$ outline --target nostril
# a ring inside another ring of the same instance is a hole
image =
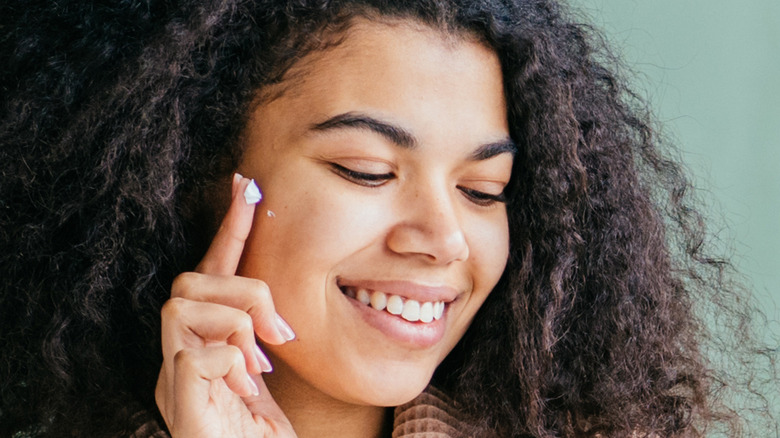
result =
[[[446,264],[456,261],[465,261],[469,256],[469,248],[463,231],[454,219],[449,219],[450,224],[443,223],[438,227],[432,224],[420,223],[402,223],[395,226],[387,236],[387,247],[395,253],[407,255],[423,255],[428,262]]]

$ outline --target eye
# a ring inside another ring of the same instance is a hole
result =
[[[456,186],[468,198],[474,203],[480,206],[491,206],[497,203],[506,203],[506,195],[502,192],[498,194],[493,194],[479,191],[462,186]]]
[[[335,163],[329,163],[334,172],[345,179],[356,184],[367,187],[377,187],[383,185],[389,180],[394,178],[395,174],[391,172],[378,174],[376,173],[371,173],[359,172]]]

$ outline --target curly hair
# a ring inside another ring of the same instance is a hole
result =
[[[0,91],[2,98],[0,125],[0,325],[0,436],[123,436],[157,415],[153,394],[161,359],[159,312],[175,275],[194,266],[210,240],[209,218],[215,216],[212,193],[223,185],[241,157],[240,133],[259,91],[282,80],[289,68],[306,54],[336,43],[353,18],[413,20],[450,34],[475,36],[498,53],[504,77],[510,132],[519,149],[515,160],[508,207],[511,251],[507,269],[463,339],[436,372],[434,383],[454,397],[475,425],[508,437],[601,436],[701,436],[716,430],[738,437],[745,422],[725,404],[723,390],[737,385],[713,369],[705,345],[714,340],[696,309],[700,302],[713,302],[727,319],[743,354],[753,346],[743,291],[728,280],[729,263],[705,255],[705,230],[690,198],[690,186],[679,167],[662,152],[649,112],[618,75],[619,65],[595,32],[555,0],[290,0],[124,0],[98,2],[65,1],[0,4]]]

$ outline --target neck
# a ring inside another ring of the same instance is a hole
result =
[[[273,397],[292,424],[298,438],[328,438],[332,437],[347,438],[378,438],[389,437],[391,433],[392,411],[384,407],[346,403],[325,394],[300,379],[293,371],[277,360],[274,372],[262,376]]]

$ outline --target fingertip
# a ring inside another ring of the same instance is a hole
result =
[[[255,332],[259,338],[263,343],[273,345],[282,345],[295,339],[296,335],[287,323],[274,311],[270,310],[257,319]]]
[[[243,177],[240,173],[236,172],[233,176],[232,183],[232,198],[236,198],[235,197],[238,191],[239,186],[243,178]]]
[[[254,349],[254,354],[260,368],[261,372],[268,373],[273,371],[272,365],[266,355],[260,350],[259,346],[255,344]]]
[[[254,380],[251,376],[251,375],[247,374],[246,376],[248,385],[249,386],[249,390],[252,396],[258,396],[260,391],[259,392],[259,388]]]
[[[294,340],[296,336],[292,329],[286,321],[277,313],[275,316],[275,325],[280,334],[284,339],[286,341],[290,341]]]
[[[231,203],[213,240],[206,254],[196,269],[198,272],[211,274],[234,275],[238,266],[246,240],[251,230],[254,217],[255,205],[244,202],[241,195],[252,181],[236,173],[233,178],[233,196]]]

